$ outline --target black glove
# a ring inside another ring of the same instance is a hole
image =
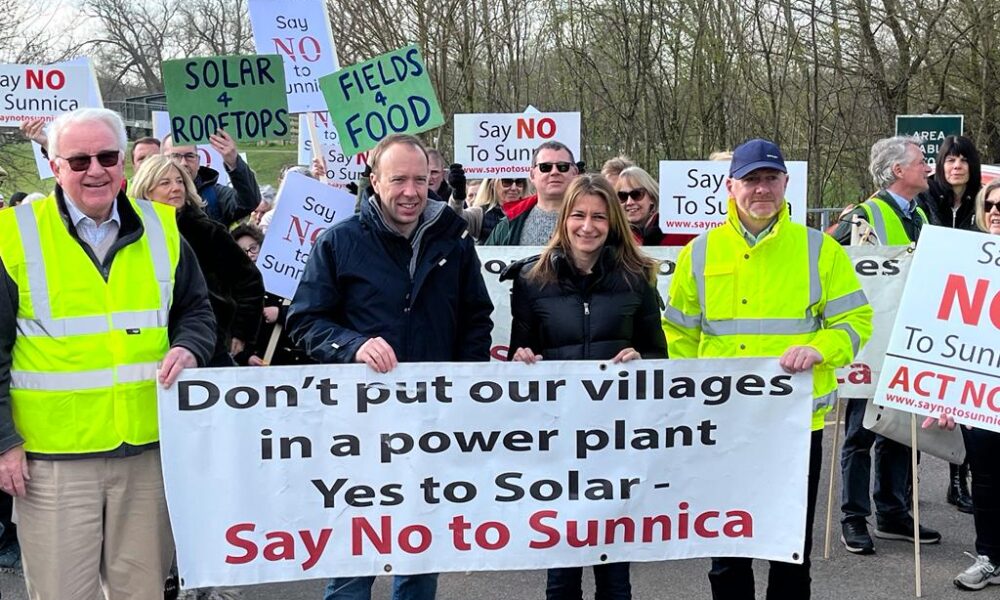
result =
[[[347,191],[352,195],[357,195],[359,190],[357,182],[349,182],[346,186]]]
[[[467,182],[464,170],[461,164],[455,163],[450,165],[448,176],[448,183],[452,190],[452,196],[458,200],[465,200],[467,195]]]

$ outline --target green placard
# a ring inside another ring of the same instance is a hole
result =
[[[963,135],[964,115],[896,115],[896,135],[913,135],[918,137],[922,140],[921,147],[925,158],[930,164],[934,164],[944,138],[950,135]]]
[[[265,140],[285,138],[289,132],[289,122],[283,62],[280,55],[219,56],[163,61],[162,74],[169,112],[171,116],[171,132],[176,145],[184,145],[207,142],[209,135],[222,128],[236,140]]]
[[[417,45],[410,45],[358,64],[347,67],[319,79],[319,84],[327,104],[331,120],[335,123],[344,155],[352,155],[371,149],[383,138],[392,133],[417,133],[444,125],[444,119],[422,57]]]

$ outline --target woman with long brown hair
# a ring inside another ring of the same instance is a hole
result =
[[[513,321],[508,359],[531,363],[541,360],[610,360],[616,363],[641,358],[667,358],[666,338],[660,325],[661,300],[655,287],[657,263],[641,252],[630,230],[630,225],[610,183],[601,175],[580,175],[568,187],[553,237],[540,256],[513,263],[502,273],[501,280],[513,279],[512,306]],[[597,600],[628,600],[631,596],[628,562],[594,565]],[[579,600],[582,596],[582,567],[549,569],[546,593],[547,600]]]

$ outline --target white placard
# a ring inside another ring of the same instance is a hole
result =
[[[754,557],[800,563],[804,539],[810,435],[811,375],[784,373],[775,358],[636,361],[621,365],[589,361],[538,363],[408,363],[383,376],[360,364],[187,370],[170,390],[160,392],[160,449],[179,572],[184,587],[246,584],[316,578],[459,571],[528,569],[715,556]]]
[[[308,118],[312,118],[316,128],[322,150],[325,154],[327,172],[326,176],[329,184],[343,189],[349,183],[358,181],[365,169],[368,152],[363,152],[353,156],[348,156],[344,154],[338,140],[336,128],[329,118],[329,114],[325,112],[299,114],[298,161],[299,165],[311,165],[313,157],[311,140],[308,125]]]
[[[92,62],[89,57],[78,57],[61,63],[55,63],[59,65],[84,66],[88,69],[90,77],[88,90],[89,104],[90,107],[102,107],[103,105],[99,86],[93,66]],[[55,177],[48,160],[42,153],[42,146],[31,140],[32,149],[39,177],[42,180]],[[44,130],[48,130],[47,124]]]
[[[456,114],[454,118],[455,129],[454,142],[454,162],[462,164],[467,175],[473,178],[507,175],[526,177],[530,171],[533,150],[545,141],[558,141],[570,148],[575,158],[580,159],[580,112],[548,113],[527,113],[521,114]]]
[[[204,144],[195,146],[200,158],[200,166],[204,166],[215,170],[218,174],[217,185],[230,186],[230,176],[225,167],[222,155],[210,144]],[[153,123],[153,137],[163,140],[170,132],[170,117],[167,111],[152,111]],[[240,157],[247,163],[247,156],[245,152],[239,152]]]
[[[95,103],[92,75],[86,65],[64,63],[52,65],[34,65],[0,64],[0,127],[19,127],[24,120],[34,118],[53,119],[60,114],[84,107],[100,107],[100,99]]]
[[[256,264],[263,277],[265,288],[270,293],[289,299],[293,297],[313,244],[318,236],[329,227],[354,215],[355,198],[345,191],[324,184],[302,174],[289,172],[279,188],[276,199],[277,205]]]
[[[938,416],[943,412],[952,415],[956,422],[1000,432],[1000,306],[1000,236],[925,225],[922,231],[891,335],[875,398],[877,404],[921,415]]]
[[[301,113],[328,110],[318,82],[319,77],[335,72],[340,68],[324,0],[298,0],[291,2],[284,0],[249,0],[249,10],[257,54],[278,54],[284,57],[285,76],[288,107],[289,113]]]
[[[837,371],[840,395],[847,398],[868,398],[874,394],[899,301],[912,261],[912,255],[906,247],[848,247],[847,251],[855,267],[855,271],[874,311],[872,336],[852,364]],[[500,273],[514,261],[541,253],[542,247],[478,246],[477,251],[482,265],[484,280],[494,305],[491,356],[496,361],[506,360],[510,335],[511,316],[510,303],[511,281],[500,283]],[[668,297],[670,283],[681,248],[671,247],[644,247],[643,251],[660,262],[657,288],[665,302]]]
[[[659,185],[660,197],[659,213],[661,229],[666,234],[698,234],[722,224],[728,212],[728,193],[724,184],[730,165],[729,161],[661,161]],[[793,221],[802,224],[806,223],[808,163],[803,161],[786,161],[789,179],[786,195]]]

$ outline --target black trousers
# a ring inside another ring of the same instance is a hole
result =
[[[995,564],[1000,562],[1000,459],[1000,433],[978,428],[968,429],[961,427],[967,451],[967,460],[973,473],[971,488],[974,509],[973,514],[976,533],[976,554],[988,556]]]
[[[822,430],[812,432],[809,463],[806,526],[802,565],[775,561],[770,561],[767,592],[766,599],[771,600],[809,600],[811,592],[810,559],[812,543],[812,534],[822,460]],[[713,600],[751,600],[755,599],[754,577],[751,558],[712,558],[712,567],[709,573]]]
[[[16,527],[11,521],[12,515],[13,497],[4,492],[0,492],[0,549],[6,548],[8,545],[17,541]]]

